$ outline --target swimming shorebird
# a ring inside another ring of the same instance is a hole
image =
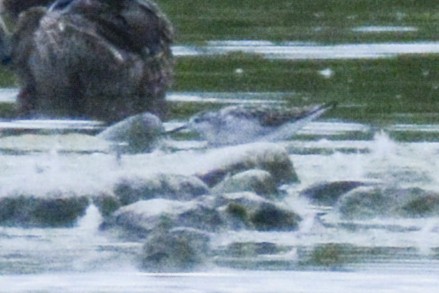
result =
[[[330,109],[335,107],[336,103],[333,102],[329,103],[303,107],[287,107],[279,105],[241,105],[227,106],[217,111],[212,111],[202,112],[191,117],[188,123],[180,127],[170,130],[170,132],[177,132],[184,129],[190,129],[200,134],[211,145],[233,145],[259,141],[277,141],[289,138],[302,127],[311,121],[317,118]]]

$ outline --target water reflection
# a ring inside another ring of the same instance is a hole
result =
[[[413,54],[435,54],[439,53],[439,43],[434,41],[428,42],[398,43],[378,43],[356,44],[342,44],[328,45],[312,43],[280,42],[280,43],[265,41],[210,41],[204,46],[173,46],[174,55],[181,57],[189,56],[222,55],[237,52],[260,55],[268,59],[297,60],[305,60],[370,59],[392,58],[400,55]]]

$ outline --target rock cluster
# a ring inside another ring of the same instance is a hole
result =
[[[301,196],[309,199],[314,204],[333,207],[335,212],[339,214],[342,219],[349,220],[358,220],[378,218],[414,218],[436,216],[439,214],[439,193],[419,187],[402,187],[388,186],[384,183],[371,183],[356,181],[338,181],[334,182],[325,182],[309,187],[301,191]]]
[[[199,160],[213,155],[217,160],[199,168],[194,169],[192,174],[183,174],[163,172],[139,174],[120,173],[111,183],[89,192],[78,182],[59,190],[53,190],[57,185],[42,187],[33,192],[19,186],[12,188],[0,187],[0,225],[34,227],[62,227],[75,225],[90,204],[94,204],[104,217],[101,230],[112,235],[145,242],[141,264],[146,270],[185,270],[205,261],[210,254],[210,237],[217,232],[237,230],[272,231],[295,231],[298,227],[302,218],[282,201],[282,192],[278,189],[282,184],[295,182],[296,177],[292,163],[284,148],[269,143],[232,147],[209,151],[205,154],[201,153]]]

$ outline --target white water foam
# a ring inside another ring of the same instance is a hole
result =
[[[308,59],[317,60],[354,59],[368,59],[391,58],[401,55],[410,54],[435,54],[439,53],[439,42],[388,43],[348,44],[325,45],[319,44],[301,44],[285,42],[286,43],[277,43],[265,41],[261,42],[237,41],[209,41],[206,46],[174,46],[173,51],[176,56],[191,56],[196,55],[200,56],[207,55],[222,55],[236,52],[240,52],[259,55],[269,59],[296,60],[304,60]]]

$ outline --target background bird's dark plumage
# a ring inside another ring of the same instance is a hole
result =
[[[173,58],[170,46],[173,38],[172,25],[155,3],[145,0],[114,0],[110,1],[98,0],[58,0],[47,10],[41,7],[31,7],[19,16],[12,38],[11,54],[13,67],[22,83],[22,87],[19,97],[19,113],[24,116],[74,117],[98,119],[108,121],[117,121],[134,114],[149,111],[163,118],[166,114],[165,93],[172,81],[173,69]],[[42,1],[41,5],[51,1]]]
[[[22,12],[27,10],[32,7],[39,6],[46,6],[54,2],[54,0],[2,0],[1,4],[2,4],[3,11],[7,13],[10,17],[14,18],[18,18],[19,14]]]

